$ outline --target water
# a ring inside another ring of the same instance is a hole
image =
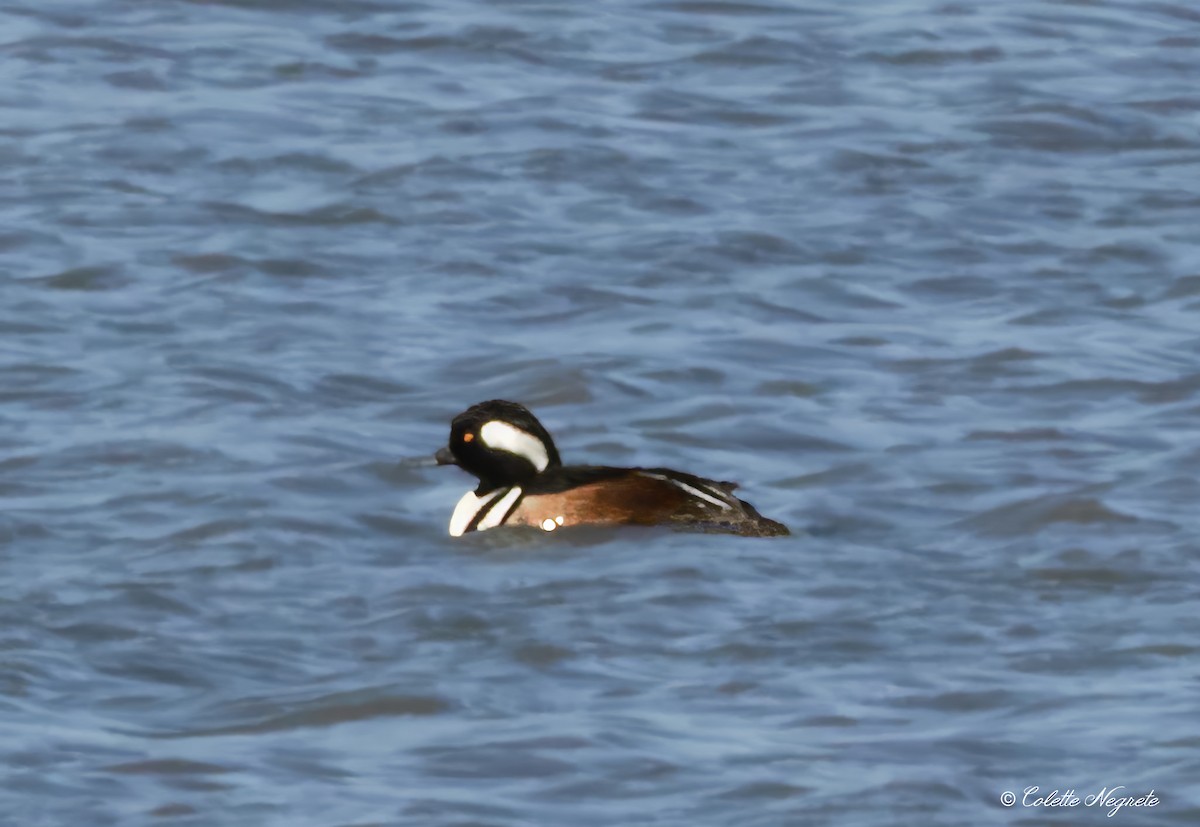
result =
[[[1157,807],[1120,810],[1111,823],[1195,824],[1200,809],[1195,711],[1200,362],[1198,13],[1184,3],[673,2],[139,3],[13,3],[3,10],[0,229],[0,820],[17,825],[977,824],[1110,823],[1098,807],[1001,807],[1003,791],[1156,792]],[[567,461],[664,465],[743,483],[742,496],[795,531],[783,541],[622,530],[449,539],[449,512],[469,481],[461,472],[403,463],[438,448],[459,409],[494,396],[526,402],[551,428]]]

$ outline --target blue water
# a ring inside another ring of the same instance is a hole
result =
[[[732,825],[1195,824],[1200,814],[1195,710],[1200,470],[1200,94],[1200,13],[1184,3],[676,2],[120,2],[11,3],[0,11],[0,810],[12,825]],[[567,462],[661,465],[742,483],[741,496],[794,530],[781,541],[629,530],[447,537],[449,513],[472,481],[460,471],[413,464],[444,443],[453,414],[497,396],[528,404],[551,429]],[[1155,807],[1036,806],[1020,800],[1028,787],[1090,795],[1111,787],[1158,797]]]

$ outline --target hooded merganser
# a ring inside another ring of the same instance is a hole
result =
[[[549,432],[525,407],[509,401],[495,400],[475,404],[452,420],[449,444],[435,454],[439,465],[457,465],[480,479],[478,487],[461,497],[448,525],[451,536],[508,525],[536,526],[550,532],[563,525],[666,525],[693,530],[755,536],[778,536],[790,533],[784,525],[762,516],[748,503],[732,495],[736,483],[713,481],[665,468],[629,468],[563,465]]]

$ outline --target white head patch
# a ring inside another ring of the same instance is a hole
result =
[[[549,456],[545,444],[538,438],[506,422],[495,420],[484,423],[479,432],[482,442],[491,449],[500,450],[522,457],[531,463],[539,473],[545,470],[549,463]]]

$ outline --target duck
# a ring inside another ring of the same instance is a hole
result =
[[[667,526],[679,530],[754,536],[784,536],[790,533],[786,525],[763,516],[751,505],[733,494],[737,483],[713,480],[666,468],[621,467],[564,464],[549,431],[523,404],[499,399],[476,403],[452,419],[448,444],[435,453],[436,464],[456,466],[477,478],[478,486],[460,498],[448,523],[451,537],[503,527],[532,526],[547,532],[578,526]]]

